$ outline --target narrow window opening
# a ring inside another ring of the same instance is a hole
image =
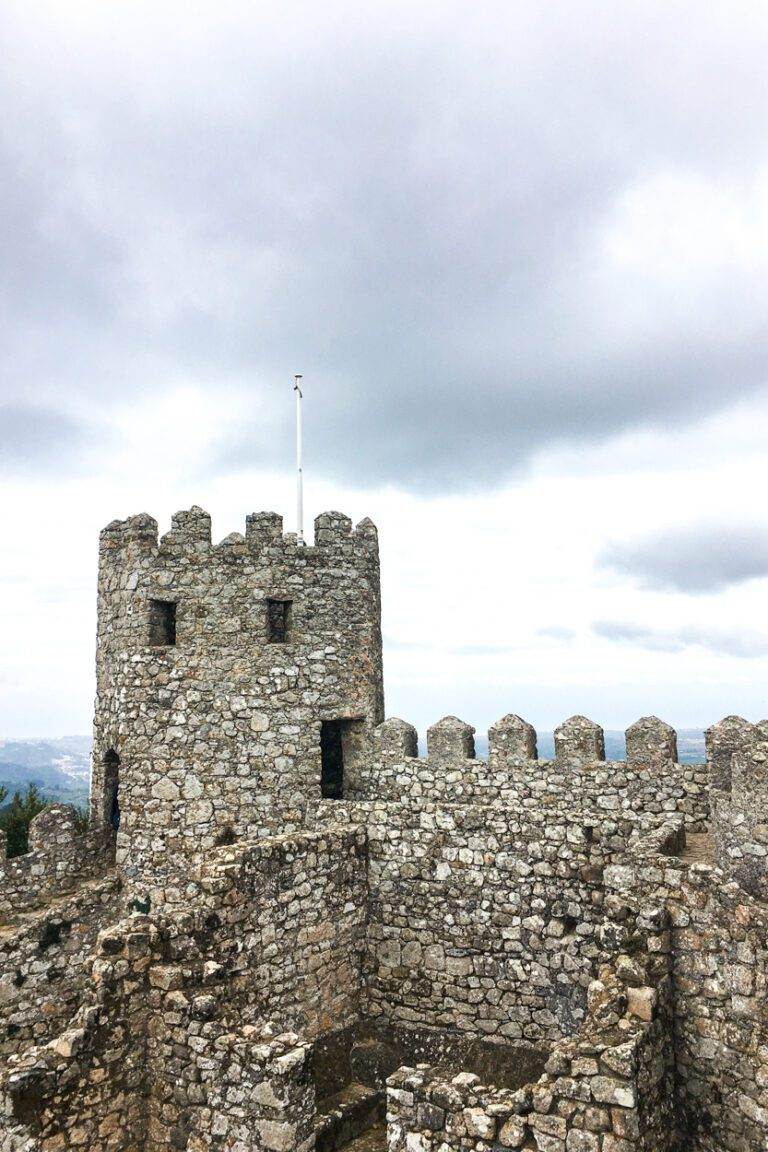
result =
[[[106,754],[104,760],[104,814],[105,822],[117,831],[120,825],[119,778],[120,758],[114,750],[110,749]]]
[[[267,637],[269,643],[287,643],[290,637],[292,601],[277,599],[267,599]]]
[[[177,605],[175,601],[155,600],[150,600],[150,645],[158,647],[167,646],[172,646],[176,644],[176,613]]]
[[[106,753],[104,760],[104,790],[105,820],[115,831],[119,828],[120,818],[119,795],[119,776],[120,758],[113,748]]]
[[[344,785],[343,721],[339,720],[321,721],[321,795],[326,798],[335,799],[343,799]]]

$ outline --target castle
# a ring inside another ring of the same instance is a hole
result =
[[[452,716],[431,726],[423,758],[412,725],[384,717],[378,543],[374,524],[327,512],[316,520],[314,546],[301,545],[272,513],[248,516],[246,531],[212,545],[210,516],[194,507],[177,515],[163,538],[147,514],[108,525],[100,540],[96,705],[90,828],[78,835],[74,810],[54,804],[34,820],[28,854],[0,862],[1,1151],[12,1152],[312,1152],[503,1152],[509,1148],[558,1152],[757,1152],[768,1145],[768,727],[730,717],[708,730],[706,765],[679,765],[674,730],[653,716],[628,729],[626,762],[606,763],[602,730],[583,716],[565,721],[555,733],[555,760],[538,760],[534,728],[514,714],[491,727],[487,764],[474,756],[474,729]]]

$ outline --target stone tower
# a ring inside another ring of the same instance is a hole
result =
[[[283,535],[282,518],[269,512],[248,516],[245,536],[235,533],[212,546],[210,516],[197,506],[173,516],[171,530],[159,540],[156,520],[144,514],[111,523],[100,535],[97,666],[92,799],[93,824],[116,827],[116,859],[130,896],[144,907],[183,901],[186,883],[210,847],[301,826],[307,802],[322,796],[341,796],[383,715],[379,558],[376,526],[364,519],[354,530],[348,517],[331,511],[316,518],[314,546],[299,545],[294,535]]]

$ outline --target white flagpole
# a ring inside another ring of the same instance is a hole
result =
[[[294,390],[296,394],[296,448],[297,470],[297,540],[299,544],[304,544],[303,527],[303,479],[302,456],[302,403],[303,395],[300,384],[303,375],[297,374],[294,378]]]

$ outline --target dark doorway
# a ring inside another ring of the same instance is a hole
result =
[[[341,720],[321,721],[321,795],[326,798],[339,799],[343,798],[344,782],[343,727],[345,721]]]
[[[105,755],[104,760],[104,813],[105,823],[111,826],[117,832],[120,822],[119,791],[119,778],[120,758],[114,749],[109,749]]]

